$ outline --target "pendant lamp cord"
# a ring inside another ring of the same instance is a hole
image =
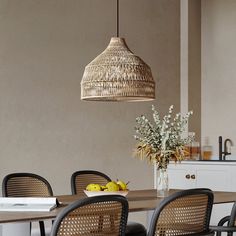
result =
[[[115,23],[117,23],[116,28],[117,26],[116,30],[117,30],[116,34],[117,32],[117,37],[119,37],[119,0],[117,0],[117,20],[116,18],[117,22]]]

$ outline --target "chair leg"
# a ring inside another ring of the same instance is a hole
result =
[[[32,223],[30,221],[30,235],[33,233],[31,232],[32,230]]]
[[[45,231],[44,222],[43,221],[39,221],[40,231],[40,235],[42,236],[46,236]]]

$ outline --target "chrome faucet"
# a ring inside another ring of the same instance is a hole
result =
[[[233,143],[232,140],[227,138],[226,140],[225,138],[224,145],[224,150],[222,150],[222,136],[219,136],[219,159],[220,161],[225,160],[225,159],[227,155],[231,155],[230,148],[232,145],[233,147]],[[228,147],[228,142],[231,145],[229,146]]]

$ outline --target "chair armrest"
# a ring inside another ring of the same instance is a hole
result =
[[[210,229],[217,232],[236,232],[236,227],[221,226],[210,226]]]
[[[226,216],[224,217],[219,221],[218,226],[223,226],[225,223],[230,221],[230,216]]]

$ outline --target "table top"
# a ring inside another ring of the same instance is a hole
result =
[[[84,195],[65,195],[61,196],[57,196],[57,198],[61,204],[60,206],[53,210],[49,212],[0,212],[0,223],[20,222],[35,221],[47,219],[54,219],[59,213],[61,211],[69,204],[73,202],[82,198],[87,197]],[[151,189],[149,190],[134,190],[129,192],[127,196],[126,196],[129,202],[129,212],[134,212],[154,210],[160,203],[163,199],[156,196],[156,189]],[[228,203],[236,201],[236,192],[214,192],[214,204]],[[168,194],[172,194],[181,190],[170,190]]]

